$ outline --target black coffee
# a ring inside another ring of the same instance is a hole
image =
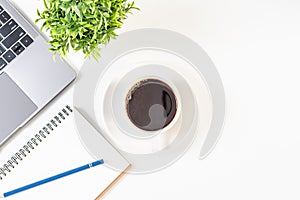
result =
[[[126,101],[126,105],[127,113],[132,123],[139,128],[148,131],[155,131],[161,129],[165,127],[172,121],[176,114],[177,106],[176,98],[174,94],[172,89],[165,83],[159,80],[155,79],[146,79],[137,83],[132,87],[127,96]]]

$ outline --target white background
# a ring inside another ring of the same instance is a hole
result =
[[[122,199],[142,200],[165,199],[197,199],[210,200],[229,199],[233,200],[248,199],[299,199],[300,161],[300,134],[299,130],[300,102],[299,88],[300,84],[300,1],[294,0],[136,0],[136,5],[142,9],[128,18],[125,25],[120,32],[145,27],[167,28],[185,34],[197,42],[205,49],[216,65],[222,78],[226,90],[227,102],[227,117],[222,138],[212,153],[205,160],[197,160],[200,150],[195,144],[180,161],[165,170],[151,175],[135,176],[128,175],[105,199],[109,200]],[[35,10],[42,5],[42,0],[14,0],[29,18],[35,19]],[[82,63],[77,54],[69,57],[72,64],[79,69]]]

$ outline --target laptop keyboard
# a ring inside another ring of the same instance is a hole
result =
[[[11,17],[3,8],[0,4],[0,70],[4,69],[7,65],[25,50],[25,48],[29,46],[33,41],[33,40]]]

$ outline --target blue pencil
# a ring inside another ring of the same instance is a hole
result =
[[[3,196],[0,195],[0,198],[4,198],[15,194],[41,185],[47,183],[64,177],[90,168],[103,164],[104,162],[103,160],[99,160],[92,163],[85,165],[62,173],[45,179],[19,188],[3,194]]]

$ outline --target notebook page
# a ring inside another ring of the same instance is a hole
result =
[[[43,141],[30,152],[17,166],[0,181],[0,192],[3,193],[40,180],[95,161],[96,159],[89,154],[83,146],[78,136],[74,121],[74,115],[72,112],[62,123],[49,134]],[[10,197],[11,200],[28,199],[73,199],[84,200],[95,199],[120,173],[112,170],[104,165],[101,165],[43,185],[15,195]],[[72,92],[70,89],[59,97],[42,112],[27,126],[12,139],[0,152],[0,164],[4,163],[28,141],[63,108],[67,105],[72,106]]]

